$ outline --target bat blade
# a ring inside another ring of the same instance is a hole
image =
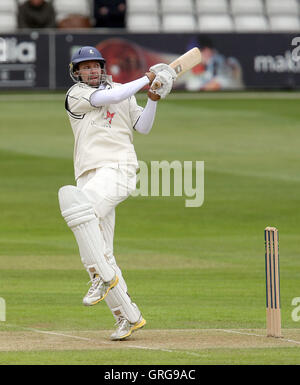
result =
[[[195,47],[185,53],[169,64],[175,71],[178,77],[182,75],[189,70],[200,63],[201,63],[201,52],[199,48]],[[154,90],[155,89],[160,88],[161,84],[157,81],[152,84],[151,88]]]
[[[177,74],[177,77],[180,76],[197,65],[201,62],[201,53],[199,49],[200,48],[194,47],[181,56],[171,63],[170,62],[170,66],[174,69]]]

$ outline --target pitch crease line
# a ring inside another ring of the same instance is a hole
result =
[[[69,335],[67,334],[41,330],[32,328],[23,327],[15,325],[10,325],[8,324],[4,326],[11,327],[18,327],[24,330],[25,330],[37,333],[42,334],[54,335],[64,337],[78,339],[88,341],[94,341],[93,339],[86,337],[82,337],[74,335]],[[148,350],[161,351],[171,353],[178,353],[196,356],[199,357],[202,355],[193,352],[183,351],[165,349],[145,347],[137,345],[126,345],[127,348],[139,349],[144,350]],[[115,344],[116,343],[112,342],[101,341],[102,344],[114,346]]]
[[[5,324],[6,327],[15,327],[20,328],[24,330],[31,331],[36,333],[53,335],[70,338],[78,339],[88,341],[94,341],[93,339],[86,337],[82,337],[74,335],[69,335],[67,334],[41,330],[32,328],[23,327],[16,325]],[[195,356],[201,357],[201,355],[194,352],[180,351],[167,349],[146,347],[137,345],[126,345],[126,347],[135,349],[161,351],[172,353],[182,353]],[[204,329],[212,332],[214,330],[218,332],[222,332],[234,334],[238,334],[250,336],[267,338],[266,335],[262,335],[254,333],[240,331],[236,330],[228,329]],[[300,345],[300,341],[284,338],[277,338],[278,342],[287,342],[296,344]],[[111,342],[101,341],[102,344],[114,346],[116,342]],[[178,331],[176,328],[172,330]]]
[[[232,330],[221,329],[217,329],[215,330],[219,330],[223,332],[237,334],[252,336],[259,337],[266,337],[266,335],[260,335],[253,333],[244,332]],[[298,341],[290,339],[282,338],[281,338],[276,339],[280,342],[288,342],[298,344],[300,344],[300,341]]]

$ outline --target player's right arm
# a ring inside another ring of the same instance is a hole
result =
[[[143,77],[138,79],[118,86],[112,89],[102,89],[97,90],[91,95],[90,100],[92,106],[96,107],[100,107],[104,105],[111,104],[116,104],[134,95],[143,88],[148,85],[151,86],[152,82],[156,79],[161,81],[162,85],[157,91],[157,94],[155,98],[152,98],[152,94],[148,95],[152,100],[157,100],[161,97],[165,97],[171,90],[173,83],[173,81],[176,77],[176,73],[168,64],[160,63],[156,65],[151,67],[149,71]]]
[[[148,72],[142,77],[133,81],[110,88],[108,87],[104,89],[103,88],[95,89],[83,83],[79,83],[72,87],[67,94],[66,101],[66,108],[68,112],[76,118],[77,115],[81,116],[87,112],[100,107],[111,104],[116,104],[131,97],[147,85],[151,86],[153,80],[158,78],[163,71],[152,72],[150,67],[150,71]],[[147,94],[152,101],[156,101],[163,97],[168,93],[169,93],[172,87],[168,85],[170,79],[160,87],[156,94],[152,92]],[[168,92],[164,91],[166,86],[168,86]],[[160,65],[168,68],[168,65],[162,64]],[[159,92],[163,90],[164,96]]]
[[[141,78],[135,80],[118,86],[110,89],[99,89],[93,92],[90,97],[90,101],[91,105],[97,108],[109,104],[116,104],[132,96],[144,87],[150,84],[150,79],[146,75]]]
[[[95,89],[83,83],[78,83],[71,88],[67,93],[65,105],[66,109],[75,119],[78,114],[80,116],[90,111],[101,107],[105,105],[116,104],[132,96],[144,87],[151,84],[151,79],[146,75],[141,78],[124,84],[118,85],[112,88],[108,87],[104,89]],[[152,80],[155,76],[153,73]]]

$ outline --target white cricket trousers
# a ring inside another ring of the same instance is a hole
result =
[[[123,277],[122,273],[115,260],[113,247],[115,222],[115,209],[118,204],[125,200],[136,187],[136,166],[132,165],[121,164],[113,163],[87,172],[78,178],[77,183],[77,187],[84,192],[92,205],[99,220],[99,226],[105,242],[104,253],[107,260],[114,268],[119,278],[119,284],[125,294],[127,292],[127,286]],[[111,309],[114,316],[117,319],[110,303],[110,292],[106,298],[106,302]],[[138,307],[134,304],[132,309],[133,313],[139,314]],[[125,308],[129,305],[124,304]]]

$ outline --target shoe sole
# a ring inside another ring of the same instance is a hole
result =
[[[119,280],[118,276],[116,276],[116,278],[114,282],[108,287],[106,292],[105,293],[101,298],[96,301],[95,301],[90,304],[84,304],[87,306],[92,306],[100,302],[101,301],[107,296],[108,292],[118,284]]]
[[[130,337],[132,333],[141,329],[146,325],[146,320],[144,319],[142,319],[139,323],[134,325],[127,334],[118,338],[112,339],[110,340],[119,341],[124,340],[129,337]]]

